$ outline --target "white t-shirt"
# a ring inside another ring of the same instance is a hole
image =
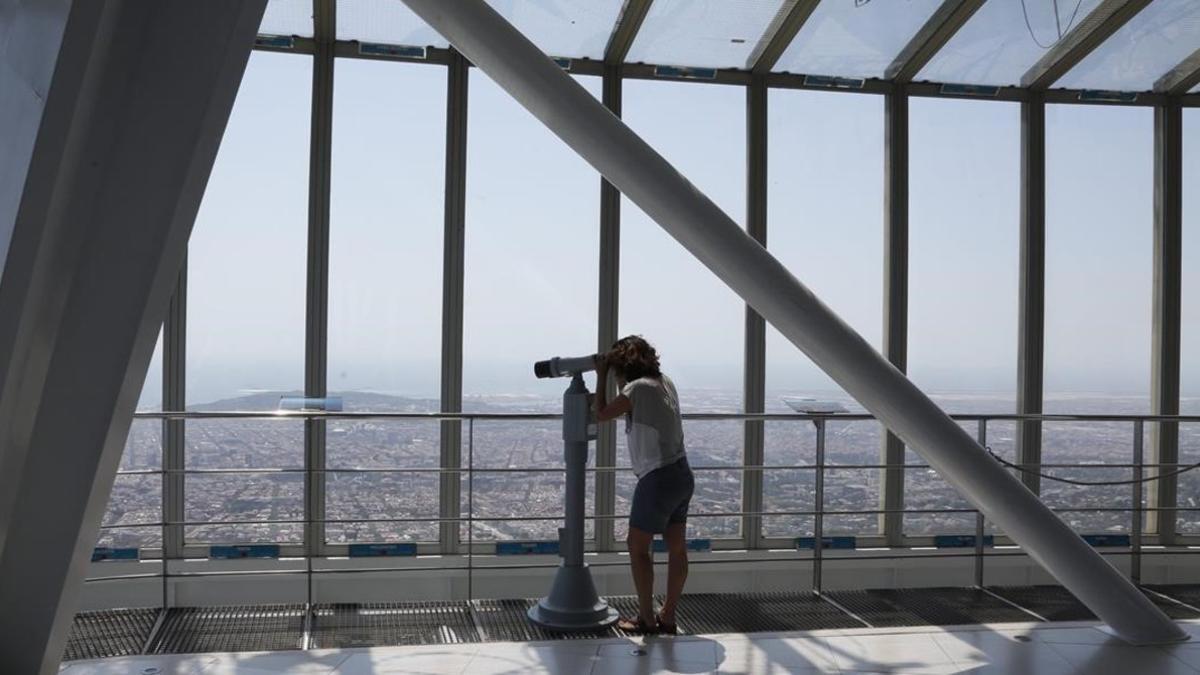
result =
[[[631,457],[631,466],[639,478],[656,469],[674,463],[685,455],[683,431],[677,393],[673,383],[664,374],[661,378],[643,377],[626,384],[621,393],[631,400],[632,410],[626,419],[627,442]]]

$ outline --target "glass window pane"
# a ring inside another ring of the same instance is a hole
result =
[[[269,0],[261,23],[258,31],[260,34],[310,37],[314,36],[313,19],[313,0]]]
[[[156,524],[161,522],[162,506],[162,478],[160,474],[130,474],[125,472],[159,471],[162,464],[162,422],[158,419],[132,419],[131,425],[98,537],[97,546],[120,547],[156,547],[161,545],[161,526],[130,527],[140,523]],[[162,336],[161,330],[144,383],[138,407],[138,412],[160,410],[162,369]]]
[[[484,542],[505,540],[542,541],[558,541],[557,529],[562,526],[565,512],[565,481],[561,422],[477,420],[474,424],[473,438],[474,476],[464,474],[461,483],[461,513],[474,516],[473,531],[469,533],[467,522],[460,529],[461,541]],[[594,514],[595,472],[588,472],[585,479],[584,512],[587,517]],[[585,520],[585,539],[594,538],[594,520]],[[463,456],[465,466],[471,450],[466,447]],[[568,380],[555,380],[564,390]],[[464,446],[471,436],[464,430]]]
[[[1046,117],[1046,308],[1045,383],[1047,411],[1148,413],[1153,193],[1153,114],[1149,108],[1050,105]],[[1083,392],[1103,395],[1089,404],[1070,395]],[[1079,405],[1098,405],[1102,409],[1080,410]]]
[[[561,57],[603,59],[604,51],[618,18],[623,3],[619,0],[488,0],[488,3],[548,55]]]
[[[1192,0],[1156,0],[1130,20],[1058,81],[1055,86],[1070,88],[1142,91],[1151,89],[1157,80],[1195,51],[1200,42],[1200,4]]]
[[[330,521],[326,526],[327,541],[333,543],[412,541],[437,541],[438,525],[435,521],[371,522],[387,519],[430,519],[439,516],[439,493],[440,473],[415,469],[437,469],[440,465],[440,422],[433,420],[380,420],[330,420],[327,424],[327,470],[326,518]],[[410,471],[384,472],[392,469],[405,469]]]
[[[348,409],[433,412],[439,409],[440,376],[446,81],[446,69],[421,65],[338,58],[334,99],[331,189],[328,390],[344,397]]]
[[[983,5],[918,74],[918,79],[927,81],[998,85],[1017,85],[1025,73],[1069,30],[1079,25],[1101,0],[1082,0],[1060,3],[1001,0],[991,0]]]
[[[910,275],[908,371],[912,379],[951,413],[1005,413],[1014,409],[1016,382],[1020,177],[1020,115],[1019,104],[914,98],[910,103]]]
[[[1182,269],[1180,413],[1186,415],[1200,415],[1200,192],[1187,186],[1194,186],[1200,174],[1200,109],[1184,109],[1183,114],[1183,225]],[[1193,534],[1200,533],[1200,471],[1191,471],[1180,476],[1178,487],[1178,506],[1192,510],[1179,512],[1177,519],[1179,531]],[[1200,423],[1179,424],[1179,461],[1184,464],[1200,463]]]
[[[472,72],[470,93],[464,309],[464,395],[475,404],[488,404],[488,397],[502,397],[500,403],[514,403],[510,395],[517,393],[540,396],[552,411],[560,411],[565,381],[534,379],[531,364],[552,356],[585,353],[596,349],[597,255],[600,176],[592,168],[483,73]],[[596,98],[600,96],[600,78],[576,77]],[[543,411],[541,403],[529,403],[536,411]],[[514,157],[535,158],[515,163]]]
[[[777,63],[775,70],[797,73],[856,77],[883,77],[887,68],[940,4],[941,0],[878,1],[866,3],[827,0],[819,4]]]
[[[597,255],[600,176],[587,163],[480,71],[471,74],[470,91],[464,307],[464,409],[473,412],[561,412],[566,379],[538,380],[532,375],[533,362],[555,356],[588,353],[596,349],[598,261]],[[476,467],[563,468],[561,423],[554,421],[510,421],[475,425],[473,454]],[[563,474],[550,471],[521,474],[479,474],[474,483],[475,517],[554,516],[563,512]],[[555,539],[560,521],[490,521],[477,523],[473,538]],[[599,99],[601,81],[594,77],[576,77],[576,81]],[[462,493],[464,513],[468,507],[468,487],[465,475]]]
[[[303,519],[304,473],[304,438],[303,421],[293,419],[266,420],[248,419],[188,420],[185,429],[185,468],[190,471],[231,470],[227,473],[189,473],[185,478],[185,519],[192,523],[216,523],[212,525],[191,525],[185,528],[185,539],[190,543],[282,543],[298,541],[303,527],[293,524],[277,524],[270,521]],[[222,521],[256,521],[250,523],[220,524]]]
[[[1200,174],[1200,109],[1183,109],[1183,228],[1182,277],[1181,390],[1182,394],[1181,409],[1182,414],[1200,415],[1200,191],[1188,187],[1197,185]]]
[[[881,97],[792,90],[771,90],[769,96],[768,249],[840,316],[878,348],[881,339],[882,273],[883,101]],[[766,412],[793,412],[788,402],[805,399],[835,402],[857,413],[864,410],[781,334],[767,325]],[[827,430],[826,460],[828,464],[878,464],[880,429],[874,421],[832,424]],[[826,510],[859,511],[878,508],[878,470],[846,469],[826,474]],[[810,423],[782,422],[765,426],[765,464],[792,466],[814,462],[815,437]],[[802,487],[788,486],[788,474],[764,476],[764,511],[812,510],[811,471],[794,471],[793,477],[806,482]],[[826,532],[874,533],[877,528],[875,514],[828,515],[824,525]],[[812,531],[811,516],[765,518],[765,534],[777,537],[805,536]]]
[[[657,2],[652,4],[631,48],[627,61],[634,62],[700,67],[749,68],[748,60],[769,26],[784,4],[781,0],[744,0],[734,3],[723,0],[695,0],[688,2]]]
[[[881,346],[883,226],[883,97],[793,90],[771,90],[769,100],[769,151],[768,249],[825,303],[877,348]],[[766,371],[768,411],[791,411],[783,399],[790,396],[835,398],[847,405],[851,403],[837,385],[774,328],[768,326]]]
[[[664,372],[676,382],[684,412],[735,412],[741,409],[744,303],[722,282],[631,202],[623,199],[621,243],[621,294],[619,324],[620,335],[641,334],[657,348]],[[737,222],[743,220],[745,211],[745,91],[739,87],[656,81],[626,81],[623,114],[629,125]],[[685,441],[693,467],[742,464],[741,423],[685,423]],[[694,510],[740,512],[740,471],[698,475]],[[736,532],[737,519],[699,518],[689,521],[689,536],[725,536]],[[618,474],[618,501],[632,495],[632,474]],[[618,448],[618,462],[628,465],[628,450]]]
[[[449,46],[447,41],[399,0],[340,0],[337,7],[336,36],[338,40],[351,40],[400,45],[445,48]]]
[[[909,376],[949,413],[1007,413],[1014,410],[1016,385],[1020,177],[1020,113],[1018,104],[913,98],[910,103]],[[905,471],[905,508],[925,511],[972,508],[935,470],[915,467]],[[928,513],[906,514],[903,527],[908,535],[975,533],[974,513]],[[1013,423],[995,422],[988,425],[988,445],[1001,455],[1011,451]],[[923,458],[909,447],[906,462],[912,465],[925,465]],[[961,423],[972,438],[978,435],[976,422]]]
[[[310,92],[312,75],[310,58],[293,55],[253,52],[225,132],[189,244],[187,348],[187,402],[190,410],[206,403],[221,409],[277,409],[279,393],[303,389],[305,325]]]
[[[1150,367],[1153,115],[1151,109],[1083,106],[1048,106],[1046,118],[1046,198],[1045,409],[1049,413],[1148,413]],[[1124,463],[1131,461],[1132,431],[1130,424],[1094,423],[1046,424],[1043,431],[1043,463],[1087,464]],[[1057,508],[1102,507],[1127,502],[1128,489],[1079,488],[1043,479],[1043,497]],[[1066,518],[1081,531],[1100,532],[1126,527],[1128,514],[1075,512]],[[1120,469],[1063,469],[1052,473],[1083,480],[1121,480]]]

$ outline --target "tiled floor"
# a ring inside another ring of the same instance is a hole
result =
[[[614,639],[528,643],[499,643],[355,649],[133,657],[74,662],[63,668],[67,675],[267,675],[283,673],[349,675],[393,675],[413,673],[444,675],[485,675],[527,673],[596,674],[655,673],[884,673],[1000,675],[1127,675],[1138,673],[1165,675],[1200,673],[1200,622],[1180,622],[1195,641],[1166,647],[1131,647],[1102,632],[1093,624],[1008,624],[948,629],[929,628],[853,629],[782,633],[728,634],[635,640]]]

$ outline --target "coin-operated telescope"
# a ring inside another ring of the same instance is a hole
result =
[[[559,528],[559,554],[562,559],[549,594],[528,610],[528,617],[533,623],[548,629],[560,631],[585,631],[605,628],[617,620],[617,612],[598,596],[588,567],[584,562],[585,480],[589,441],[596,439],[596,424],[591,407],[589,393],[581,374],[595,369],[598,354],[583,357],[557,358],[535,363],[534,370],[537,378],[570,377],[571,381],[563,396],[563,433],[566,476],[564,527]]]

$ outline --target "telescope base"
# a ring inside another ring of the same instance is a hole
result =
[[[558,568],[550,593],[527,611],[528,618],[535,624],[546,629],[565,632],[600,630],[613,624],[619,616],[603,599],[599,598],[587,566],[562,566]]]

